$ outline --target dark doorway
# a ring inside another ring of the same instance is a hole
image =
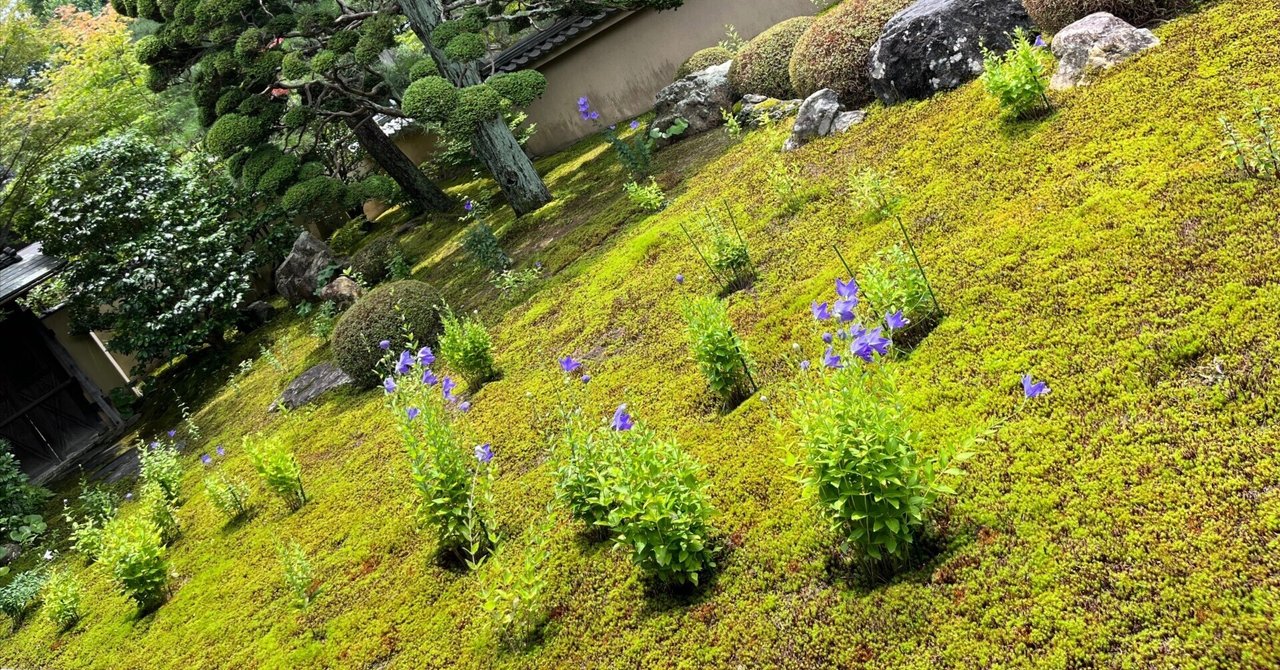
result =
[[[81,385],[50,347],[59,346],[36,317],[24,309],[11,309],[0,316],[0,438],[8,441],[23,470],[36,479],[53,470],[91,444],[104,429],[104,421],[97,406],[87,398]]]

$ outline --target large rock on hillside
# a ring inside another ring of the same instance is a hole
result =
[[[1052,50],[1059,62],[1057,70],[1051,80],[1051,87],[1055,90],[1064,90],[1089,83],[1090,78],[1100,71],[1108,69],[1160,44],[1159,39],[1149,30],[1136,28],[1125,21],[1107,12],[1100,12],[1088,16],[1066,27],[1054,36]]]
[[[360,286],[351,278],[344,276],[339,276],[320,290],[318,298],[322,301],[332,302],[339,311],[344,311],[354,304],[364,293]]]
[[[308,232],[303,232],[296,240],[290,253],[276,271],[276,287],[278,292],[292,304],[316,300],[320,287],[319,280],[328,268],[338,265],[337,260],[328,246]]]
[[[347,386],[353,383],[353,379],[332,363],[320,363],[300,375],[289,384],[280,397],[267,410],[275,413],[282,407],[288,410],[293,410],[312,402],[331,390]]]
[[[983,70],[983,46],[1000,53],[1011,47],[1009,34],[1018,28],[1032,29],[1032,24],[1021,0],[921,0],[891,18],[872,48],[869,61],[871,88],[878,99],[887,104],[914,99],[924,99],[937,92],[955,88],[980,75]]]
[[[723,124],[722,110],[731,110],[734,103],[732,88],[729,83],[728,74],[731,61],[690,74],[661,90],[656,97],[655,116],[650,128],[666,131],[676,123],[677,118],[683,117],[690,125],[683,133],[669,138],[657,138],[654,143],[658,147],[663,147],[681,139],[713,129]]]

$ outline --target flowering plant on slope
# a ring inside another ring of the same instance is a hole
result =
[[[416,353],[402,351],[394,375],[384,380],[388,406],[395,418],[409,460],[411,474],[421,497],[418,507],[419,521],[435,528],[441,554],[462,561],[471,569],[478,567],[493,549],[498,539],[491,511],[493,506],[492,485],[495,474],[494,452],[491,444],[474,445],[456,425],[457,418],[471,406],[455,392],[456,384],[452,378],[439,376],[429,366],[436,360],[433,351],[425,347]]]
[[[625,403],[617,407],[608,421],[594,427],[585,424],[579,412],[571,417],[557,450],[561,464],[557,472],[556,499],[568,509],[572,517],[610,534],[616,548],[628,550],[632,559],[646,574],[662,582],[698,584],[704,571],[715,567],[714,551],[710,538],[710,518],[713,512],[705,493],[705,483],[700,477],[702,466],[671,441],[662,439],[635,421]]]

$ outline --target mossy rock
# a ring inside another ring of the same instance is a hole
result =
[[[795,98],[795,91],[791,81],[790,66],[793,51],[800,38],[815,21],[814,17],[796,17],[775,25],[754,38],[737,54],[729,73],[730,83],[738,95],[755,94],[778,98]]]
[[[332,348],[337,365],[361,385],[374,386],[385,372],[378,368],[386,353],[378,346],[381,341],[389,341],[393,352],[416,346],[435,346],[443,329],[441,318],[443,303],[436,289],[423,282],[408,280],[382,285],[372,290],[358,301],[341,317],[333,332]],[[410,331],[416,341],[410,342],[407,335]]]

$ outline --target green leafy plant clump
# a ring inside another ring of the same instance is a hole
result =
[[[463,377],[470,388],[477,389],[484,383],[497,377],[499,373],[493,358],[492,343],[488,330],[476,314],[465,315],[460,318],[451,311],[447,311],[442,319],[443,331],[439,339],[439,350],[441,359],[452,369]]]
[[[282,438],[273,436],[255,439],[245,438],[245,446],[254,468],[258,472],[267,488],[281,498],[290,510],[299,510],[308,500],[302,480],[301,466],[295,454]]]
[[[443,329],[441,318],[442,303],[436,290],[423,282],[407,280],[383,284],[370,291],[342,315],[333,332],[332,346],[337,365],[360,384],[371,387],[381,380],[385,372],[381,367],[385,352],[379,345],[385,340],[393,350],[405,349],[416,344],[435,345]]]
[[[169,577],[164,545],[160,530],[144,515],[135,515],[111,521],[104,529],[103,547],[100,559],[120,587],[138,606],[142,612],[149,611],[160,605],[168,596]]]
[[[798,478],[846,552],[869,575],[881,575],[906,562],[926,520],[926,514],[938,496],[955,494],[953,489],[944,483],[943,476],[958,476],[962,473],[952,465],[970,458],[970,452],[945,449],[926,459],[918,450],[919,436],[911,431],[909,416],[897,389],[893,371],[885,365],[849,365],[829,374],[812,373],[791,418],[797,429],[801,453],[788,455],[788,462],[801,470]]]
[[[682,312],[687,325],[687,336],[693,356],[711,388],[728,407],[734,407],[752,394],[756,390],[751,370],[753,364],[743,341],[733,330],[724,302],[710,295],[690,300],[683,305]]]
[[[1052,111],[1052,105],[1048,96],[1048,85],[1050,73],[1049,56],[1046,51],[1034,45],[1025,29],[1020,28],[1012,35],[1013,47],[1003,55],[990,51],[985,51],[984,70],[981,80],[988,93],[997,101],[1004,112],[1010,119],[1026,119]]]

